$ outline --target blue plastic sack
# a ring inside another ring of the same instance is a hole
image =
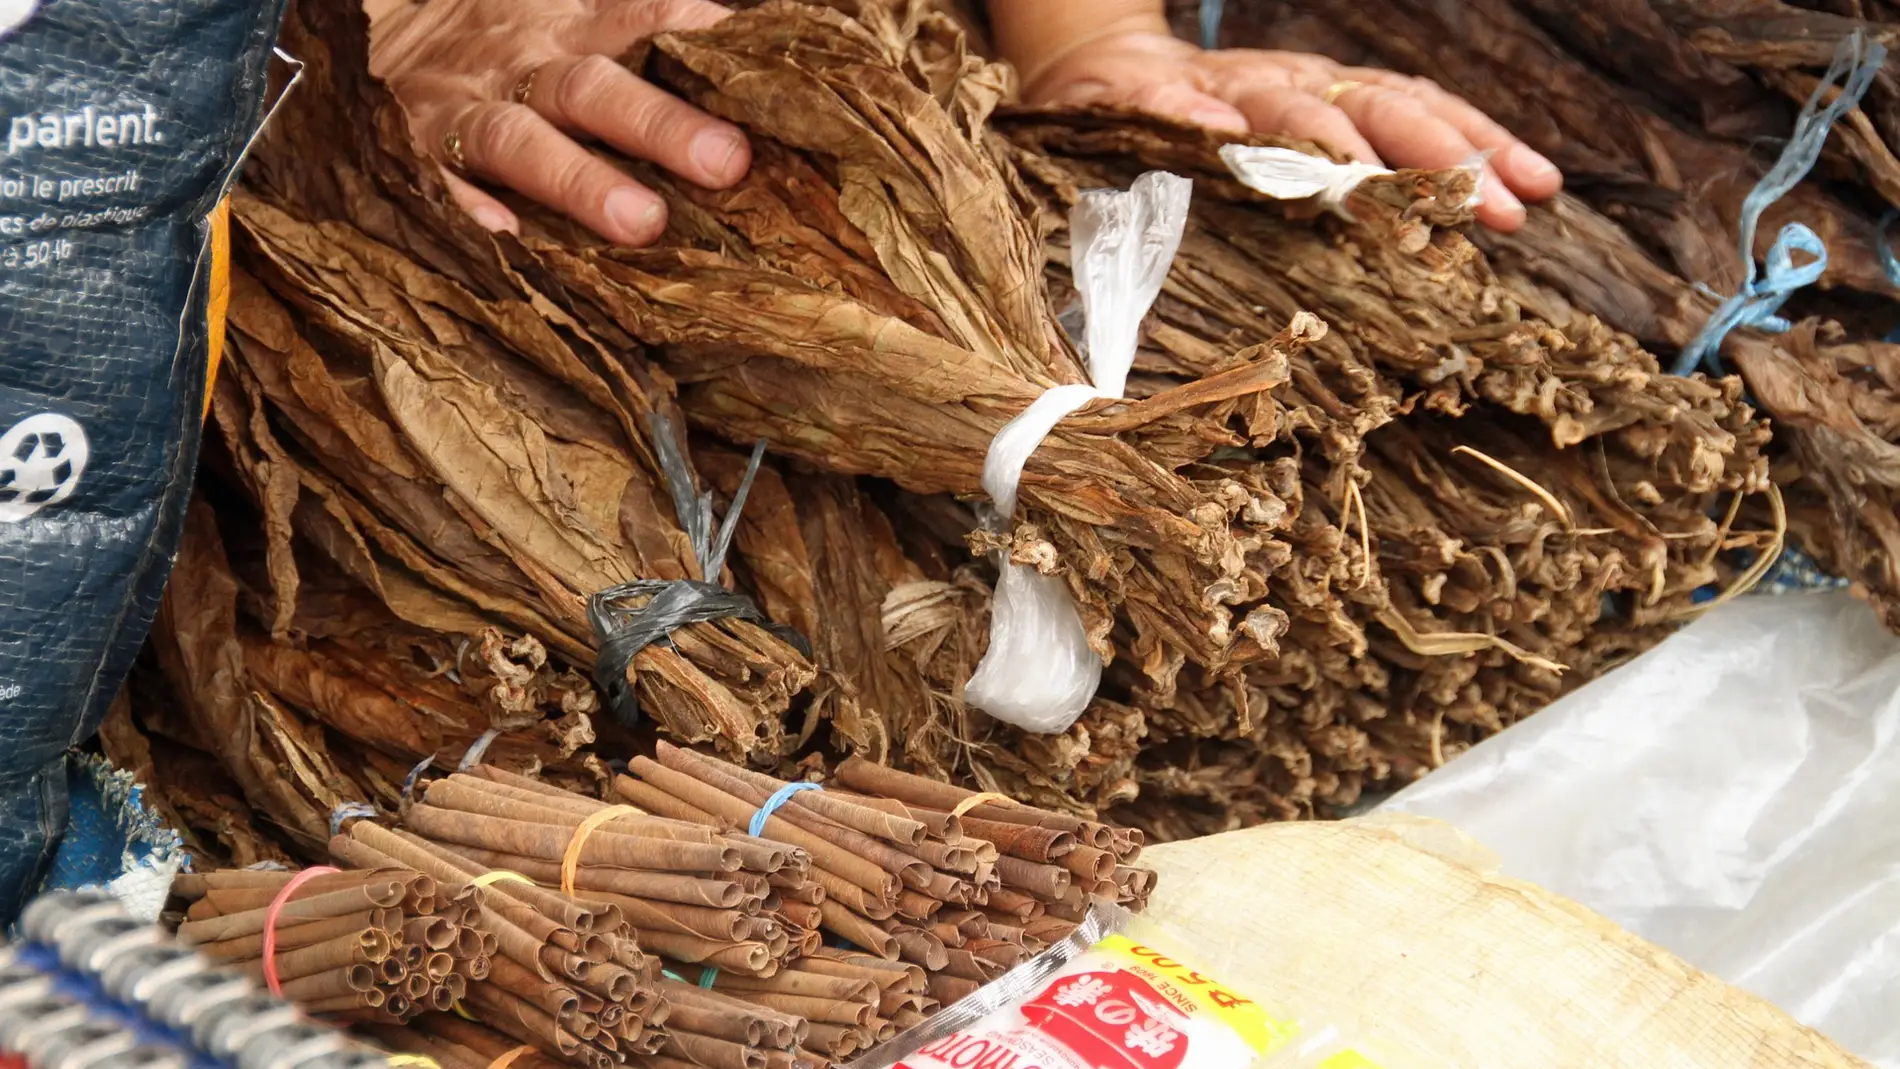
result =
[[[64,751],[94,731],[144,639],[170,570],[196,459],[208,372],[222,334],[212,220],[260,118],[281,0],[15,0],[0,5],[0,121],[5,122],[0,181],[0,709],[0,918],[12,918],[44,870],[68,818]]]

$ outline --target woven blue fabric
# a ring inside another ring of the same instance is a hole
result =
[[[104,758],[94,755],[70,755],[66,778],[70,820],[42,889],[94,889],[129,898],[127,904],[135,913],[155,911],[151,895],[158,893],[174,874],[190,866],[182,840],[157,812],[144,805],[143,790],[130,773],[113,768]]]

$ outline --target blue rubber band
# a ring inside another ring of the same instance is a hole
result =
[[[365,802],[347,802],[339,805],[332,810],[329,821],[330,833],[333,838],[340,835],[344,821],[352,818],[365,819],[373,819],[379,814],[374,806]]]
[[[703,989],[709,990],[713,989],[718,973],[717,969],[710,967],[705,967],[699,980],[698,986]]]
[[[771,795],[753,816],[749,824],[748,832],[754,838],[762,836],[766,823],[770,816],[790,800],[792,796],[803,791],[822,790],[822,785],[816,783],[800,781],[786,784]]]
[[[682,983],[686,983],[685,978],[673,970],[667,969],[662,969],[660,974],[664,977]]]

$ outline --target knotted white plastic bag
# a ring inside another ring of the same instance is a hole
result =
[[[1377,165],[1358,163],[1338,163],[1326,158],[1291,149],[1229,144],[1221,147],[1220,156],[1237,180],[1256,192],[1280,200],[1316,199],[1321,206],[1347,219],[1352,218],[1344,205],[1352,192],[1368,178],[1393,174],[1391,170]]]
[[[1083,194],[1070,214],[1073,273],[1085,316],[1086,357],[1092,384],[1071,384],[1050,389],[998,433],[987,452],[982,483],[993,504],[991,528],[1006,533],[1013,522],[1020,479],[1027,460],[1058,422],[1098,397],[1121,398],[1138,344],[1140,325],[1159,293],[1183,235],[1191,193],[1191,181],[1165,172],[1149,172],[1126,191],[1093,191]],[[1101,681],[1102,662],[1090,645],[1080,614],[1063,580],[1005,559],[1000,560],[988,650],[966,687],[965,700],[996,718],[1035,733],[1065,731],[1085,709]]]
[[[1396,173],[1382,166],[1357,162],[1343,163],[1292,149],[1229,144],[1220,149],[1221,158],[1235,178],[1251,190],[1279,200],[1315,199],[1320,206],[1350,221],[1353,217],[1345,205],[1350,195],[1367,179]],[[1460,169],[1471,171],[1479,179],[1466,206],[1474,209],[1483,203],[1483,171],[1491,153],[1484,150],[1460,165]]]

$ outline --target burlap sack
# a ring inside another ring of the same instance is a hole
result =
[[[1532,885],[1500,876],[1482,849],[1447,825],[1401,816],[1337,823],[1281,824],[1152,848],[1143,857],[1161,873],[1150,916],[1207,943],[1227,948],[1223,979],[1307,1016],[1324,1017],[1347,1031],[1373,1037],[1394,1068],[1451,1067],[1531,1069],[1865,1067],[1860,1061],[1765,1001],[1715,979],[1575,903]]]

